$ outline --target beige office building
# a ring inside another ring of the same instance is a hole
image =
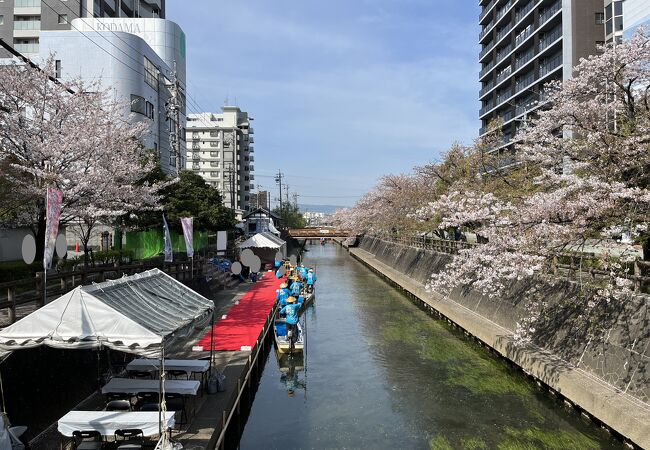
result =
[[[481,66],[479,78],[481,83],[479,98],[481,103],[480,116],[481,124],[480,135],[484,135],[492,121],[500,118],[503,122],[503,142],[498,149],[512,150],[512,140],[518,127],[524,123],[530,114],[544,102],[543,86],[551,80],[564,80],[572,76],[572,69],[581,58],[594,53],[598,45],[604,41],[604,0],[481,0],[478,4],[482,7],[479,19],[481,30],[479,37],[481,48],[479,59]]]
[[[221,113],[211,113],[189,114],[187,118],[187,168],[202,176],[209,184],[220,190],[224,198],[224,204],[235,210],[246,211],[250,210],[251,192],[254,188],[253,182],[254,178],[254,145],[254,130],[250,125],[251,117],[237,106],[224,106]]]

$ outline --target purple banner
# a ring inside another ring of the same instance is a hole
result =
[[[46,270],[50,269],[54,252],[59,226],[59,222],[61,211],[61,206],[63,195],[60,190],[52,188],[47,188],[46,217],[46,222],[45,245],[43,261],[44,269]]]
[[[193,258],[193,217],[187,218],[181,218],[181,222],[187,250],[187,255],[189,258]]]

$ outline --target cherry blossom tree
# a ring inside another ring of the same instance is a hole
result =
[[[108,220],[135,210],[156,208],[159,198],[157,192],[160,186],[137,182],[157,164],[155,158],[139,141],[146,129],[146,124],[131,120],[124,114],[128,107],[113,100],[108,92],[100,89],[99,84],[85,84],[78,80],[67,83],[52,81],[54,62],[51,57],[42,70],[17,63],[0,67],[0,168],[5,184],[10,186],[11,199],[21,199],[20,214],[13,214],[14,225],[32,226],[41,255],[45,230],[45,191],[48,186],[56,187],[63,192],[62,223],[75,219],[91,227],[99,220]]]
[[[469,146],[454,146],[439,162],[416,168],[406,189],[412,202],[394,209],[393,197],[387,195],[384,180],[353,208],[340,214],[360,232],[374,233],[384,225],[406,231],[419,228],[411,224],[413,217],[420,220],[424,231],[458,229],[480,235],[484,243],[460,251],[441,272],[433,274],[428,288],[444,293],[462,285],[491,296],[502,296],[514,282],[533,276],[547,276],[552,261],[560,255],[576,256],[580,264],[596,264],[601,276],[580,278],[588,309],[613,301],[624,301],[633,295],[629,261],[638,257],[638,249],[618,247],[613,251],[613,234],[628,232],[642,245],[644,258],[650,259],[650,41],[647,32],[641,31],[633,38],[581,61],[576,68],[573,79],[546,85],[542,103],[530,121],[515,135],[516,151],[514,165],[511,155],[494,150],[502,140],[495,132]],[[543,307],[540,303],[532,303],[530,317],[523,321],[518,336],[524,339]],[[586,255],[598,249],[598,262],[588,261]]]

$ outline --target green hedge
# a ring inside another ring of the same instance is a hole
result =
[[[152,229],[152,230],[133,232],[127,232],[125,242],[124,249],[128,251],[133,255],[134,259],[147,259],[164,253],[164,238],[162,229]],[[194,231],[193,242],[195,252],[206,247],[208,243],[208,233],[204,231]],[[170,234],[172,242],[173,252],[186,252],[185,240],[182,233],[177,233],[172,231]]]

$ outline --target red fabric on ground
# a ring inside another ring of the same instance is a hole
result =
[[[267,272],[262,280],[255,283],[236,305],[229,310],[225,319],[221,319],[214,327],[213,349],[219,351],[238,351],[245,346],[254,347],[276,299],[276,291],[284,280],[278,280],[272,272]],[[210,331],[196,344],[204,347],[204,350],[210,350],[211,333]]]

